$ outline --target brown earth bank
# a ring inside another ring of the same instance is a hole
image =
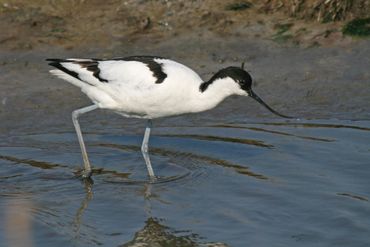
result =
[[[281,43],[285,43],[305,46],[303,47],[320,45],[327,46],[348,44],[354,40],[350,37],[342,35],[342,28],[349,20],[368,17],[370,12],[370,1],[364,0],[353,1],[347,0],[275,0],[257,1],[213,0],[179,0],[175,1],[167,0],[109,0],[105,1],[95,0],[0,0],[0,45],[2,49],[30,49],[45,45],[61,46],[70,49],[87,45],[100,46],[112,46],[134,42],[140,39],[156,42],[183,34],[190,33],[202,34],[208,32],[222,36],[234,36],[249,39],[266,39]]]

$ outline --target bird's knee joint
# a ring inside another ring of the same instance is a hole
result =
[[[77,120],[79,115],[79,112],[77,111],[73,111],[72,114],[72,118],[73,120]]]

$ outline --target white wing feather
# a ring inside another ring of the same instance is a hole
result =
[[[118,112],[126,116],[153,118],[162,116],[179,114],[185,112],[193,111],[188,104],[193,100],[193,96],[199,94],[199,86],[203,80],[191,69],[177,62],[167,59],[154,58],[154,61],[160,64],[163,71],[167,76],[161,83],[156,83],[158,80],[145,62],[118,60],[101,60],[75,59],[66,59],[67,63],[62,61],[60,63],[64,68],[77,74],[78,79],[60,70],[52,70],[51,73],[77,86],[94,102],[101,108],[107,108]],[[98,67],[98,76],[88,67],[90,62]]]

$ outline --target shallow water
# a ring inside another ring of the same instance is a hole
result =
[[[146,168],[140,152],[141,134],[123,133],[120,129],[113,127],[96,132],[90,131],[85,134],[88,150],[94,169],[93,181],[82,181],[75,177],[81,167],[81,159],[76,136],[72,131],[24,134],[3,140],[0,149],[0,218],[0,241],[10,246],[21,243],[25,246],[140,246],[143,242],[151,246],[277,246],[365,246],[369,245],[370,184],[369,180],[370,170],[370,121],[318,120],[267,121],[259,122],[256,118],[243,122],[180,126],[157,126],[149,143],[153,167],[160,178],[151,184],[146,176]]]
[[[363,41],[351,47],[318,48],[281,47],[271,44],[222,37],[200,38],[189,36],[145,46],[138,44],[80,50],[65,50],[48,47],[39,51],[19,52],[11,51],[1,52],[0,107],[0,246],[247,246],[368,246],[370,242],[370,179],[370,103],[370,89],[369,59],[370,41]],[[171,57],[190,66],[206,78],[222,67],[239,64],[243,60],[253,77],[255,91],[272,107],[284,114],[298,116],[300,120],[286,120],[276,118],[252,100],[239,97],[230,97],[213,110],[202,113],[155,120],[150,145],[150,153],[154,169],[160,179],[150,184],[140,149],[145,124],[142,120],[128,119],[102,111],[95,111],[82,117],[80,121],[94,170],[93,181],[83,181],[76,177],[82,166],[80,151],[71,120],[71,110],[92,104],[78,89],[49,75],[45,57],[77,57],[122,56],[134,54],[157,54]]]

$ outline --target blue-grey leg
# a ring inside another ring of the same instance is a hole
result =
[[[86,150],[79,123],[78,122],[78,117],[83,114],[94,110],[98,108],[98,106],[96,105],[93,105],[79,109],[76,110],[72,112],[72,119],[77,135],[80,147],[84,164],[84,170],[82,174],[82,177],[87,178],[91,176],[92,171],[91,167]]]
[[[148,120],[141,148],[142,153],[148,170],[148,173],[151,179],[155,178],[154,172],[152,167],[148,151],[149,150],[149,146],[148,148],[150,133],[152,125],[152,121],[150,120]]]

